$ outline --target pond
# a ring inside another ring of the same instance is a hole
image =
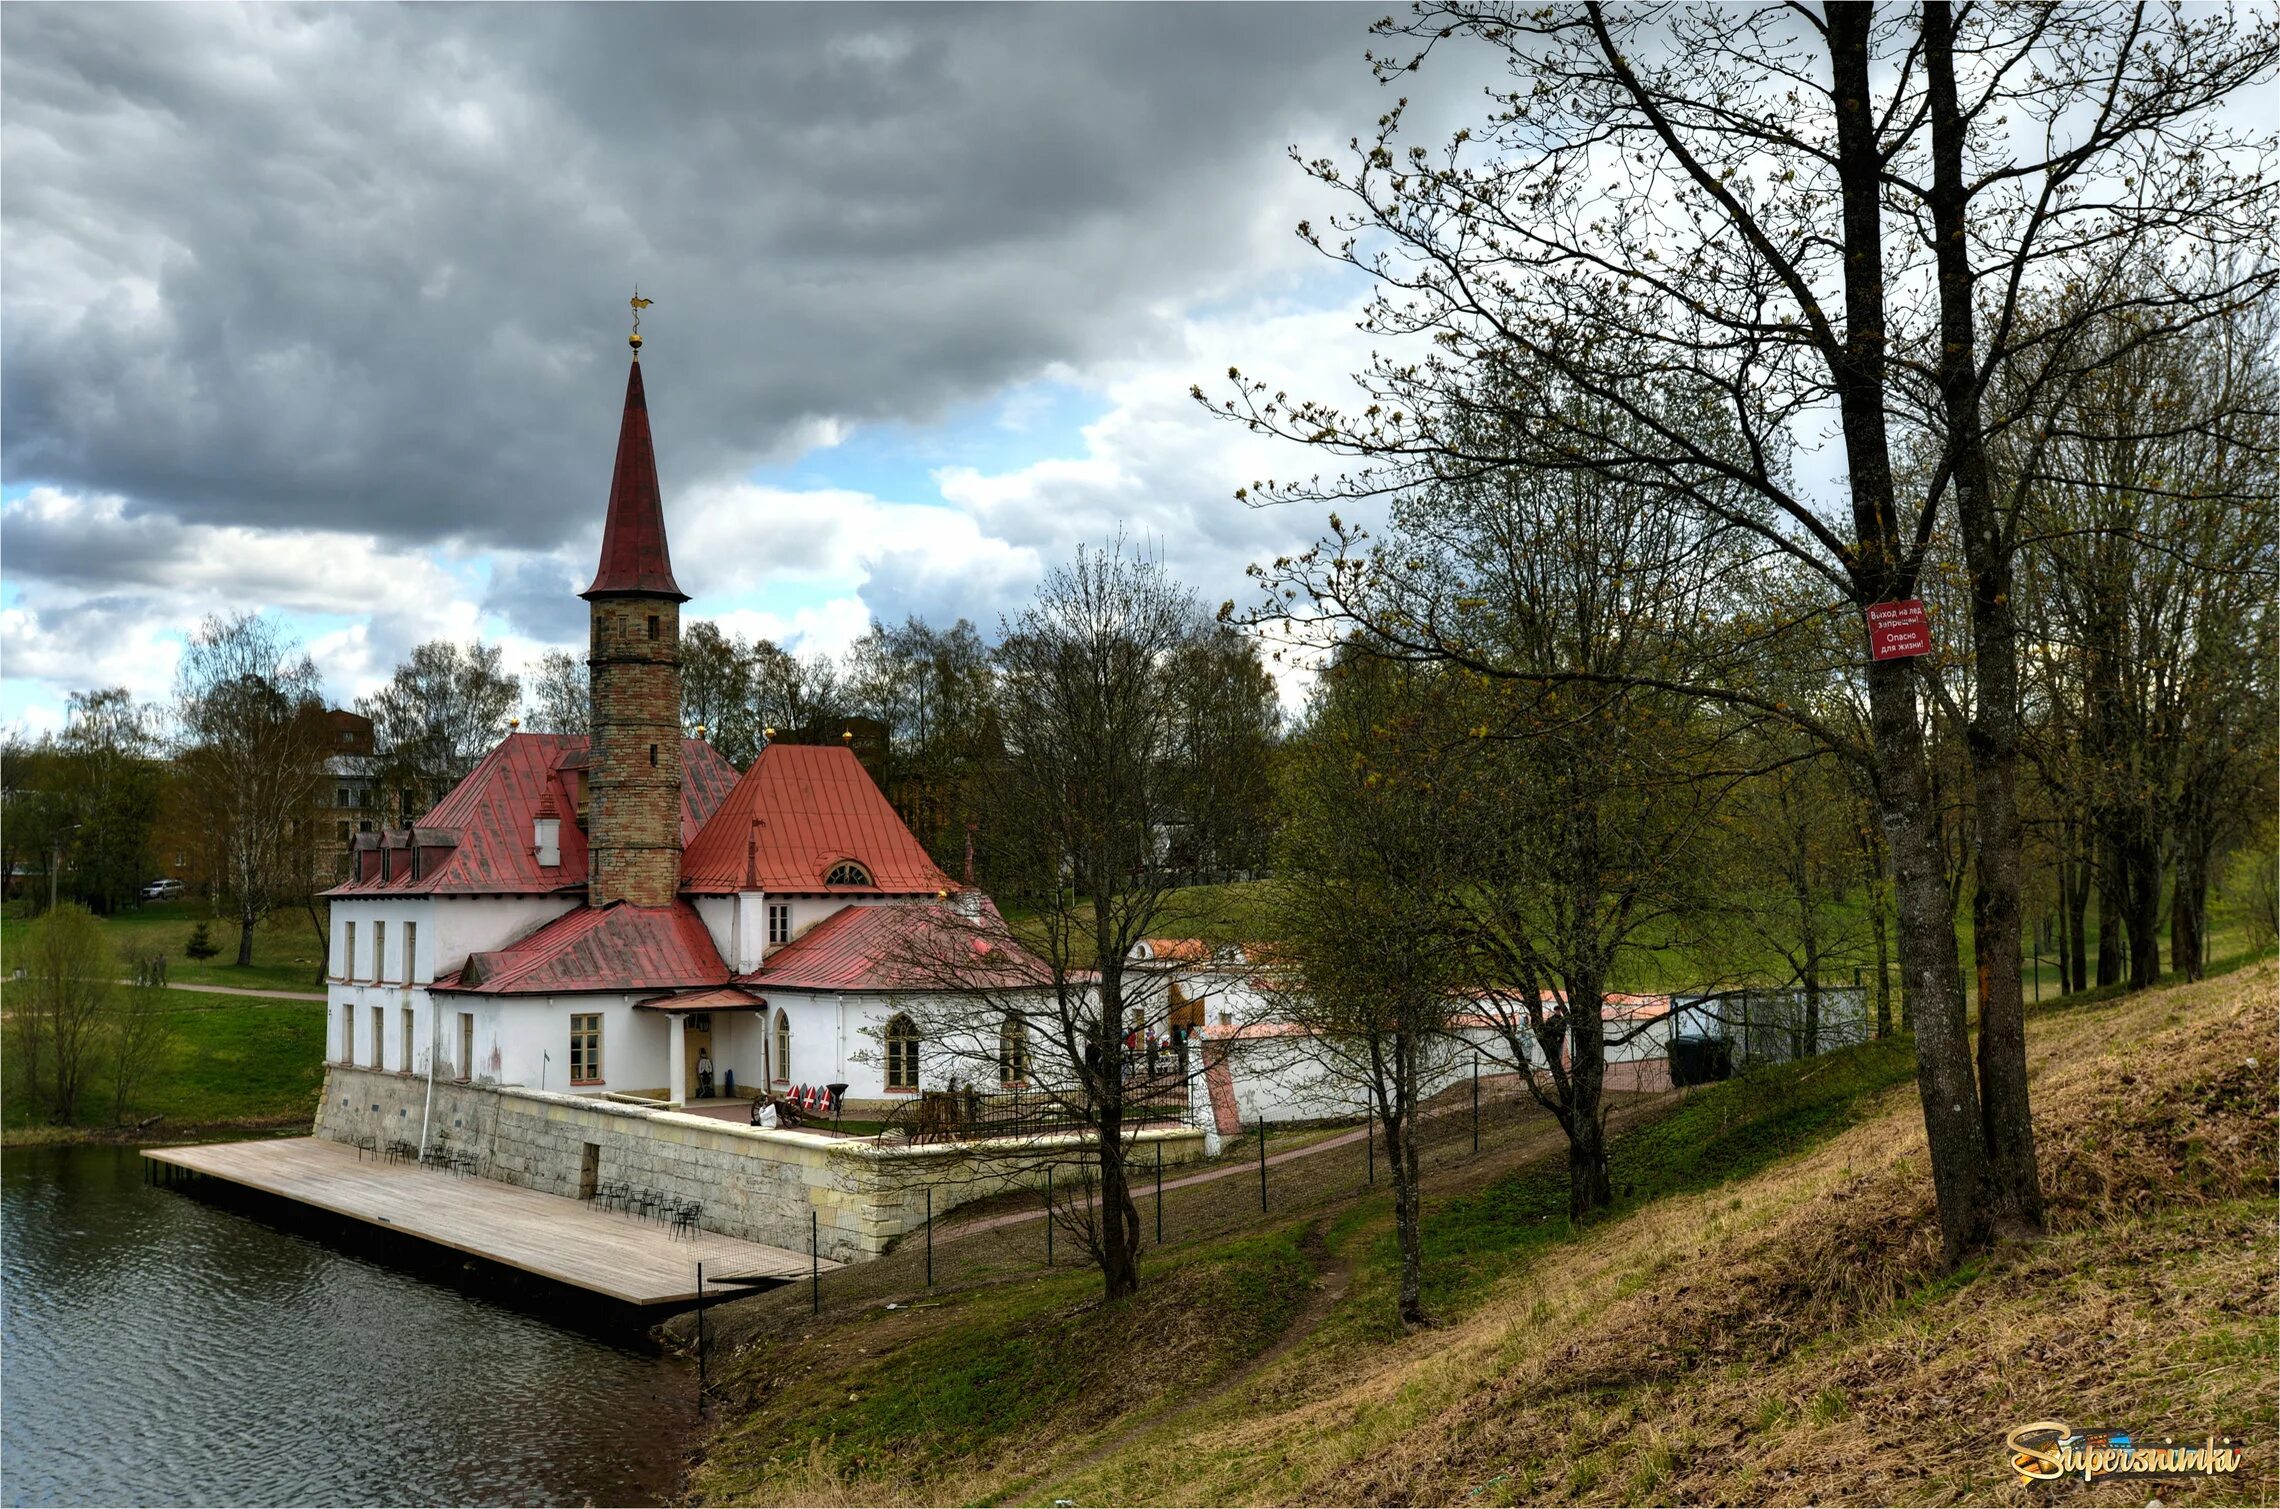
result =
[[[570,1328],[534,1309],[487,1298],[457,1284],[355,1254],[355,1235],[331,1242],[181,1191],[146,1185],[135,1149],[91,1146],[10,1150],[0,1162],[0,1499],[9,1504],[657,1504],[673,1495],[693,1426],[693,1370],[657,1352],[639,1327],[621,1320]]]

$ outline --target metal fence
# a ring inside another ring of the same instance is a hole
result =
[[[1800,988],[1742,990],[1673,997],[1668,1039],[1674,1082],[1683,1074],[1690,1083],[1756,1065],[1787,1062],[1863,1043],[1870,1037],[1869,992],[1862,987],[1826,987],[1810,993]]]
[[[926,1091],[895,1109],[885,1131],[899,1131],[918,1142],[1083,1133],[1094,1123],[1078,1091],[1034,1088],[984,1092],[975,1087],[940,1091]],[[1128,1128],[1179,1123],[1186,1113],[1185,1083],[1136,1082],[1127,1087],[1122,1120]]]

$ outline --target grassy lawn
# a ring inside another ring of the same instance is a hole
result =
[[[240,931],[234,919],[211,917],[203,900],[186,899],[146,904],[101,921],[106,935],[123,953],[138,957],[164,954],[170,981],[251,989],[273,989],[316,992],[323,988],[317,979],[323,948],[304,908],[274,913],[255,931],[253,964],[241,967],[234,964]],[[0,969],[19,945],[30,920],[18,902],[0,922]],[[190,959],[186,943],[199,921],[207,921],[209,939],[220,952],[205,962]]]
[[[171,1037],[161,1058],[132,1095],[124,1121],[130,1125],[154,1115],[162,1117],[149,1135],[176,1138],[189,1128],[299,1124],[312,1119],[322,1082],[326,1020],[322,1005],[182,992],[171,995]],[[80,1108],[80,1132],[50,1128],[15,1086],[0,1105],[0,1125],[10,1143],[49,1140],[111,1125],[113,1107],[111,1065],[99,1057]]]

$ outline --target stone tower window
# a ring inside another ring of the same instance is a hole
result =
[[[653,641],[660,637],[660,616],[653,614],[647,617],[647,628],[648,638]]]

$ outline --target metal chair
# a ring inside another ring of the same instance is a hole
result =
[[[688,1201],[680,1204],[674,1211],[672,1217],[672,1235],[677,1237],[685,1233],[694,1241],[703,1206],[699,1201]]]

